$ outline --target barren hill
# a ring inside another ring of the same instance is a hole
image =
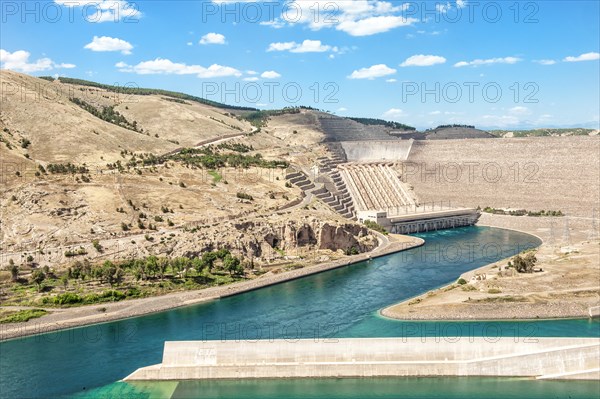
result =
[[[225,135],[252,131],[252,127],[224,110],[198,103],[183,101],[179,102],[160,95],[135,95],[110,92],[104,89],[62,83],[58,81],[52,82],[2,69],[0,80],[3,90],[2,107],[0,115],[0,128],[5,130],[2,138],[9,141],[20,149],[20,141],[27,140],[31,142],[26,151],[13,151],[20,154],[28,153],[31,158],[46,163],[73,163],[102,164],[120,159],[120,154],[123,150],[161,154],[183,146],[192,146],[206,139]],[[119,113],[126,122],[119,125],[103,120],[86,110],[86,106],[95,108],[99,112],[106,108]],[[132,130],[131,125],[135,125],[137,131]],[[76,104],[70,99],[78,99]]]
[[[0,77],[3,93],[0,115],[1,200],[0,205],[1,268],[11,259],[18,264],[28,265],[30,256],[42,265],[62,267],[75,260],[101,261],[105,259],[163,254],[177,256],[207,247],[229,248],[243,256],[258,256],[257,262],[281,262],[286,255],[278,252],[275,241],[267,242],[264,238],[284,234],[284,225],[292,220],[302,227],[310,215],[315,230],[321,225],[340,226],[340,238],[333,234],[324,248],[319,242],[297,243],[288,236],[284,250],[289,251],[296,245],[315,251],[306,260],[341,250],[358,240],[369,242],[363,249],[372,248],[374,238],[353,228],[354,223],[343,218],[313,198],[303,203],[300,189],[286,182],[285,165],[292,164],[301,168],[314,164],[326,149],[319,145],[323,135],[313,122],[315,118],[311,111],[273,117],[270,126],[260,129],[233,113],[239,110],[202,102],[198,99],[150,90],[143,94],[123,93],[99,84],[75,80],[51,81],[9,71],[1,70]],[[95,240],[106,250],[101,252],[92,248]],[[232,228],[232,223],[244,219],[248,223]],[[79,251],[74,259],[66,255],[70,250]],[[350,240],[347,230],[362,236]],[[273,229],[273,234],[260,235],[264,229]],[[255,252],[258,247],[272,250]]]

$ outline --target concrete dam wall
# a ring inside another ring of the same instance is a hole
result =
[[[411,149],[414,140],[395,140],[391,141],[348,141],[340,142],[346,154],[348,162],[368,162],[405,161],[408,159]]]
[[[140,368],[124,380],[156,380],[292,378],[365,377],[392,376],[512,376],[547,378],[598,379],[600,375],[600,338],[535,338],[434,337],[422,338],[383,338],[310,340],[208,341],[165,342],[162,364]]]

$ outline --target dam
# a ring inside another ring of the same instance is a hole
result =
[[[406,165],[413,147],[414,140],[372,140],[370,141],[343,141],[335,143],[328,143],[329,156],[318,158],[318,163],[308,170],[290,170],[286,175],[287,182],[301,188],[304,199],[314,196],[342,216],[363,223],[367,221],[376,223],[389,232],[399,234],[417,233],[476,225],[481,213],[477,207],[452,204],[448,201],[423,201],[418,198],[412,185],[406,182]]]
[[[537,338],[533,339],[508,337],[493,339],[482,337],[443,337],[413,338],[370,338],[280,340],[195,341],[165,342],[162,363],[138,369],[124,381],[149,380],[235,379],[280,378],[322,378],[436,376],[482,376],[527,377],[539,379],[600,379],[600,338]]]

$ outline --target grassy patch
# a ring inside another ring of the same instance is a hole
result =
[[[217,171],[211,170],[207,172],[209,173],[208,174],[213,177],[213,181],[215,184],[220,182],[222,179],[222,175],[220,175]]]
[[[34,318],[38,318],[48,313],[46,310],[40,309],[29,309],[25,310],[21,310],[0,317],[0,324],[10,323],[25,322],[29,321],[29,320]]]
[[[527,302],[529,301],[525,298],[521,296],[501,296],[499,297],[489,297],[481,299],[476,300],[472,300],[471,302],[476,303],[494,303],[515,302]]]

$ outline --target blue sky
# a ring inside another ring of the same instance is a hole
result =
[[[335,1],[174,1],[54,0],[22,2],[1,1],[0,66],[34,75],[68,76],[112,84],[160,88],[181,91],[232,104],[271,108],[305,104],[348,116],[375,117],[396,120],[422,128],[445,123],[468,123],[484,128],[517,128],[578,125],[597,127],[599,118],[599,86],[600,10],[598,1],[488,2],[484,1],[394,2],[371,0]]]

